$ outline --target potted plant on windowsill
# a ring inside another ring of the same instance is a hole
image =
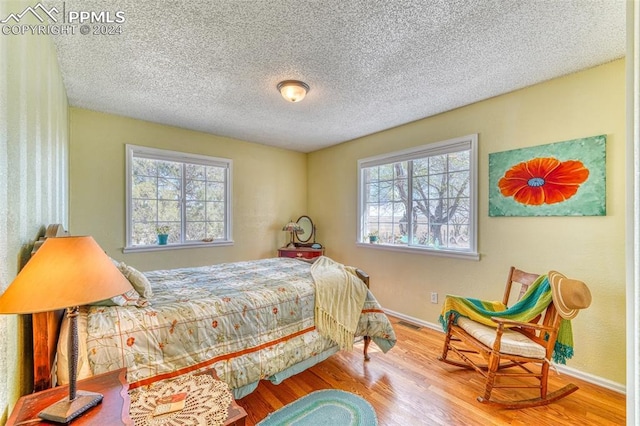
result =
[[[158,245],[166,245],[168,240],[168,234],[170,230],[171,229],[169,225],[160,225],[156,227]]]
[[[379,238],[379,235],[377,230],[375,231],[373,231],[368,234],[369,242],[372,243],[377,243]]]

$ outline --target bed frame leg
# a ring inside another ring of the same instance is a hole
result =
[[[368,336],[364,336],[364,351],[363,349],[364,355],[364,359],[365,361],[369,361],[370,360],[370,356],[368,354],[368,348],[371,341],[371,337]]]

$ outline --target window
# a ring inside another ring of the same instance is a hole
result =
[[[126,145],[127,193],[127,242],[125,251],[171,248],[182,246],[231,244],[231,160],[130,145]],[[157,227],[165,227],[168,231],[168,244],[164,246],[157,245]]]
[[[372,247],[426,252],[451,256],[477,258],[477,134],[463,137],[369,158],[358,161],[359,177],[359,210],[358,243]]]

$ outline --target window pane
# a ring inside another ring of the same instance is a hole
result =
[[[187,223],[194,221],[205,221],[205,203],[197,201],[186,201],[186,219]]]
[[[186,189],[185,194],[186,200],[205,200],[205,193],[206,183],[203,181],[191,180],[186,181]]]
[[[429,157],[429,174],[437,174],[446,172],[447,156],[445,155],[436,155],[438,156]]]
[[[408,195],[408,181],[406,178],[402,178],[395,181],[394,186],[393,201],[399,201],[406,202]]]
[[[387,165],[379,166],[378,169],[378,175],[379,173],[378,179],[381,180],[389,180],[393,179],[394,172],[393,168],[393,164],[389,164]]]
[[[413,175],[416,176],[424,176],[428,175],[428,168],[429,160],[427,159],[416,159],[418,160],[413,160]]]
[[[132,194],[132,198],[141,199],[157,199],[157,177],[148,177],[136,176],[133,180]]]
[[[421,245],[430,245],[430,236],[428,224],[425,222],[421,222],[423,223],[418,223],[414,232],[414,244]]]
[[[156,228],[155,223],[134,223],[133,227],[132,238],[132,245],[148,245],[157,243],[157,234],[155,228]]]
[[[428,200],[414,200],[412,207],[414,218],[417,218],[417,222],[427,222],[430,215],[428,207]]]
[[[380,185],[378,181],[367,184],[365,187],[365,193],[367,198],[366,201],[373,202],[378,202],[379,200]]]
[[[379,220],[385,222],[390,222],[392,221],[393,213],[393,205],[390,203],[379,204]]]
[[[365,182],[369,182],[376,181],[379,179],[379,171],[378,167],[372,167],[365,170],[365,179],[364,177]]]
[[[225,195],[225,187],[224,183],[218,182],[208,182],[206,185],[206,201],[224,201]]]
[[[198,240],[202,240],[206,238],[206,226],[204,222],[187,222],[187,234],[186,239],[190,241]]]
[[[392,166],[394,166],[394,177],[395,179],[399,179],[406,178],[407,176],[407,164],[406,162],[402,162],[400,163],[396,163]]]
[[[223,222],[209,222],[207,225],[207,238],[217,239],[221,239],[225,238],[224,230],[224,226]]]
[[[158,201],[158,222],[180,222],[181,218],[180,205],[180,201]]]
[[[448,168],[450,172],[459,171],[469,171],[469,162],[470,160],[469,151],[462,151],[459,152],[448,154]]]
[[[169,244],[173,244],[181,242],[181,224],[178,222],[160,222],[159,225],[167,225],[171,228],[170,229],[168,233],[168,242]]]
[[[158,172],[158,177],[164,177],[180,179],[182,175],[182,168],[180,163],[164,161],[156,161]]]
[[[387,202],[393,200],[393,196],[394,190],[392,181],[381,181],[378,186],[378,202]]]
[[[133,200],[133,221],[136,222],[155,223],[157,216],[157,200]]]
[[[206,221],[209,222],[220,221],[220,222],[224,221],[225,212],[224,203],[218,202],[206,202]]]
[[[428,199],[436,199],[441,198],[446,196],[447,190],[447,174],[439,174],[437,175],[433,175],[429,177],[428,194]]]
[[[448,247],[454,248],[463,249],[469,248],[469,227],[465,225],[450,225],[448,231]]]
[[[457,200],[457,204],[455,210],[451,212],[453,213],[450,219],[450,223],[457,225],[458,224],[465,225],[469,225],[469,208],[470,200],[466,198],[461,198]]]
[[[426,199],[428,194],[428,186],[429,178],[425,176],[419,177],[413,177],[413,199]]]
[[[153,176],[153,177],[157,176],[157,172],[156,161],[148,159],[135,158],[133,161],[133,165],[132,174],[134,176]]]
[[[162,178],[158,178],[158,198],[166,200],[179,200],[180,196],[181,188],[180,190],[181,182],[179,179],[160,177]]]
[[[469,175],[468,171],[466,172],[461,172],[449,173],[448,178],[448,197],[452,198],[463,197],[469,197]]]
[[[406,209],[404,202],[397,202],[393,203],[393,209],[394,221],[398,223],[402,223],[406,225],[407,222]]]
[[[189,180],[193,179],[200,180],[206,180],[206,166],[203,165],[187,164],[185,166],[186,179]]]
[[[207,181],[212,182],[224,182],[225,180],[225,175],[226,169],[219,167],[211,166],[207,166],[206,169],[206,177]]]

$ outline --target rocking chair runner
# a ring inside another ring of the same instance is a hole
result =
[[[472,368],[485,378],[485,388],[483,396],[477,397],[478,401],[510,408],[522,408],[548,404],[570,394],[578,389],[577,385],[569,384],[556,391],[549,393],[547,384],[550,362],[555,350],[566,349],[556,344],[559,332],[570,324],[566,321],[576,316],[579,309],[589,307],[591,296],[585,284],[580,281],[569,279],[553,270],[545,277],[525,272],[511,266],[502,303],[490,303],[469,299],[471,305],[485,306],[488,311],[494,311],[495,316],[488,315],[490,320],[480,318],[476,312],[467,317],[464,312],[450,311],[447,307],[450,300],[446,299],[441,320],[447,332],[442,354],[438,359],[449,364],[465,368]],[[539,388],[539,397],[522,400],[499,400],[491,397],[493,388]],[[521,285],[517,303],[508,309],[512,291],[516,283]],[[572,356],[572,347],[569,351],[555,354],[559,361]],[[448,358],[451,353],[455,354],[460,360]],[[478,321],[493,323],[492,327]],[[513,320],[514,316],[526,320]]]

